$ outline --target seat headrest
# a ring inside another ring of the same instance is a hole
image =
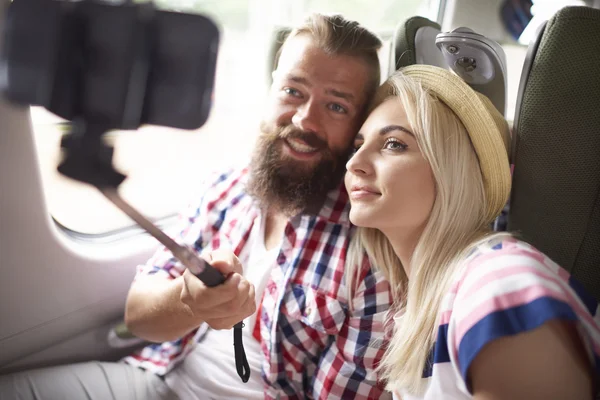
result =
[[[441,33],[441,28],[439,24],[423,17],[416,16],[408,19],[397,26],[394,32],[392,43],[392,59],[393,71],[409,65],[418,64],[426,64],[440,67],[447,68],[447,65],[442,54],[435,44],[437,34]]]
[[[440,25],[424,17],[416,16],[408,19],[397,26],[392,41],[391,70],[394,71],[403,67],[415,64],[422,64],[431,65],[446,69],[451,69],[460,76],[475,90],[487,96],[501,113],[505,114],[505,96],[506,90],[505,55],[500,45],[493,41],[465,27],[458,28],[451,32],[442,33]],[[453,54],[448,51],[452,48],[457,49]]]
[[[272,74],[275,69],[276,68],[280,52],[282,46],[287,37],[290,33],[292,29],[289,27],[282,27],[284,26],[275,28],[271,35],[269,52],[267,58],[267,82],[269,86],[272,84]]]

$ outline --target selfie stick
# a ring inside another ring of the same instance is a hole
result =
[[[112,166],[113,149],[102,140],[105,133],[115,129],[132,130],[144,124],[160,125],[183,129],[197,129],[206,121],[210,107],[220,31],[210,19],[199,15],[163,11],[156,8],[152,2],[112,4],[99,0],[78,1],[14,0],[8,7],[2,32],[5,38],[0,56],[0,90],[9,101],[22,105],[39,105],[73,123],[61,142],[64,157],[57,170],[65,176],[96,187],[103,195],[171,251],[176,258],[208,287],[218,286],[227,279],[219,271],[197,256],[194,249],[180,246],[119,196],[118,187],[127,178]],[[250,372],[242,342],[242,321],[234,326],[234,345],[236,369],[243,382],[248,382]]]
[[[187,248],[177,243],[130,205],[119,195],[116,189],[112,188],[98,188],[104,196],[168,249],[169,249],[176,258],[208,287],[214,287],[224,282],[225,278],[220,272]],[[241,329],[245,326],[242,321],[234,325],[234,347],[236,366],[237,371],[243,382],[247,382],[250,375],[250,371],[243,346]]]
[[[186,247],[180,245],[171,238],[122,198],[118,192],[118,187],[126,177],[114,169],[112,162],[113,149],[105,144],[101,138],[101,134],[105,132],[101,125],[92,124],[88,125],[74,120],[70,135],[64,136],[61,145],[65,150],[65,157],[58,167],[60,173],[70,178],[90,184],[98,189],[105,197],[169,250],[189,270],[208,287],[214,287],[224,282],[226,278],[206,261],[197,256],[195,252]],[[234,353],[237,372],[243,382],[248,382],[250,371],[242,341],[242,335],[243,321],[234,325]]]
[[[180,245],[172,239],[150,221],[124,200],[114,188],[99,188],[100,192],[110,201],[168,249],[169,249],[176,258],[208,287],[214,287],[224,282],[225,278],[221,273],[186,247]]]

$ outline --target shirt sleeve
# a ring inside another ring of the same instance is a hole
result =
[[[205,180],[201,181],[198,193],[200,194],[198,200],[193,202],[179,214],[177,223],[167,233],[174,240],[181,245],[187,246],[199,253],[202,249],[204,227],[206,225],[203,221],[206,211],[206,204],[213,191],[215,191],[218,184],[226,179],[227,174],[219,174],[215,173],[209,175]],[[185,268],[178,259],[174,257],[170,250],[161,245],[158,249],[147,262],[138,266],[135,279],[143,275],[156,275],[161,276],[167,279],[174,279],[182,275],[185,270]]]
[[[462,277],[454,288],[454,303],[448,331],[448,346],[453,353],[452,360],[465,383],[470,365],[485,345],[499,338],[519,334],[533,330],[552,320],[572,321],[576,323],[585,347],[588,348],[591,361],[598,368],[600,341],[600,332],[596,313],[597,303],[591,296],[587,295],[568,273],[544,255],[532,247],[517,243],[505,243],[501,249],[478,255],[468,263]]]
[[[344,399],[391,399],[391,394],[384,390],[384,383],[379,380],[375,369],[383,356],[386,342],[384,323],[391,301],[391,296],[389,285],[381,272],[375,271],[371,268],[369,262],[365,261],[359,274],[360,284],[350,300],[352,305],[347,318],[338,335],[334,336],[334,341],[322,354],[313,387],[315,399],[339,398]]]

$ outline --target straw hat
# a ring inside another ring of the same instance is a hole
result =
[[[434,94],[450,108],[461,120],[469,135],[478,158],[482,173],[488,208],[487,213],[488,221],[493,221],[500,213],[508,200],[511,187],[511,176],[508,155],[508,126],[505,120],[488,98],[475,91],[463,80],[452,72],[438,67],[427,65],[410,65],[399,70],[404,74],[411,77],[420,82],[423,87]]]

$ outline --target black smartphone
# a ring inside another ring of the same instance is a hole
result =
[[[144,124],[152,124],[184,129],[197,129],[206,122],[211,106],[220,34],[218,27],[211,19],[201,15],[158,10],[152,3],[113,4],[94,0],[74,1],[56,0],[14,0],[8,7],[3,33],[4,43],[0,59],[0,89],[8,100],[20,104],[42,106],[59,116],[68,120],[78,119],[108,129],[135,129]]]

